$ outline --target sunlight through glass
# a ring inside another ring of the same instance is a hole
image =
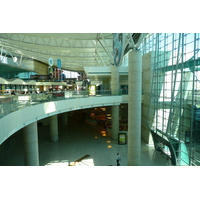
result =
[[[56,111],[56,107],[55,102],[49,102],[45,104],[44,105],[44,109],[46,114],[49,113]]]
[[[76,166],[94,166],[94,161],[91,157],[90,159],[85,159],[78,163]]]
[[[66,166],[64,167],[69,166],[69,161],[67,160],[54,160],[56,161],[52,161],[46,164],[45,166]]]
[[[94,166],[94,162],[93,158],[89,158],[91,159],[85,159],[79,162],[69,162],[69,160],[58,160],[52,161],[46,164],[45,166],[65,166],[63,167],[70,166]]]

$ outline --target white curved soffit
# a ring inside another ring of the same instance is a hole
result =
[[[122,96],[104,96],[100,97],[96,97],[82,98],[70,99],[59,101],[55,101],[47,102],[39,104],[22,109],[16,111],[11,113],[0,119],[0,125],[1,129],[0,136],[0,144],[2,143],[13,134],[20,129],[30,124],[39,120],[53,115],[71,111],[76,110],[78,110],[88,108],[105,106],[120,105],[122,102]]]

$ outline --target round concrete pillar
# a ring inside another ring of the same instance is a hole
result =
[[[112,94],[116,95],[119,94],[119,68],[114,65],[112,66],[111,67],[111,86]]]
[[[141,114],[142,92],[142,57],[141,52],[137,51],[133,51],[129,53],[129,62],[128,81],[129,85],[128,94],[128,165],[131,166],[138,166],[140,165],[141,153]]]
[[[58,141],[58,122],[57,115],[54,115],[50,117],[50,139],[53,143],[54,142]]]
[[[63,113],[61,117],[62,123],[63,126],[67,126],[68,122],[68,113],[66,112],[67,113]]]
[[[117,105],[113,106],[112,105],[112,110],[111,113],[112,111],[111,117],[112,115],[112,138],[113,140],[117,140],[118,139],[119,127],[119,106]]]
[[[27,126],[23,128],[23,133],[24,151],[25,165],[28,166],[39,166],[39,162],[38,145],[38,135],[37,126],[37,122],[33,122],[32,124],[28,125]]]
[[[111,81],[110,77],[108,78],[103,79],[103,90],[110,90],[111,89],[110,85],[110,81]]]
[[[112,114],[112,138],[113,140],[117,140],[118,139],[119,125],[119,107],[117,104],[116,106],[112,106],[112,112],[111,110]],[[112,65],[111,68],[111,87],[112,95],[118,95],[119,93],[119,68],[114,65]]]

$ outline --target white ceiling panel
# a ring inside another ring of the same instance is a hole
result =
[[[0,50],[1,55],[5,52],[10,52],[14,56],[19,58],[23,57],[26,59],[28,58],[37,60],[44,63],[48,64],[49,58],[52,58],[56,67],[57,63],[57,59],[61,59],[63,69],[74,71],[83,72],[85,67],[107,67],[113,64],[113,33],[0,33]],[[141,42],[145,34],[135,33],[131,33],[133,39],[135,44]],[[106,75],[93,74],[93,77],[102,79]]]
[[[45,63],[48,65],[48,60],[50,57],[53,58],[55,64],[57,59],[61,59],[63,69],[73,70],[84,71],[84,67],[89,66],[99,66],[98,62],[106,66],[113,62],[110,56],[113,50],[113,38],[112,33],[0,33],[0,48],[4,50],[9,51],[14,55],[20,57],[22,56],[30,58],[34,57],[34,59]]]

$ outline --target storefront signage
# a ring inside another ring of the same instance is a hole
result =
[[[53,59],[51,58],[50,57],[48,61],[49,65],[49,66],[53,66]]]
[[[61,60],[59,59],[57,59],[57,65],[58,69],[61,69]]]

